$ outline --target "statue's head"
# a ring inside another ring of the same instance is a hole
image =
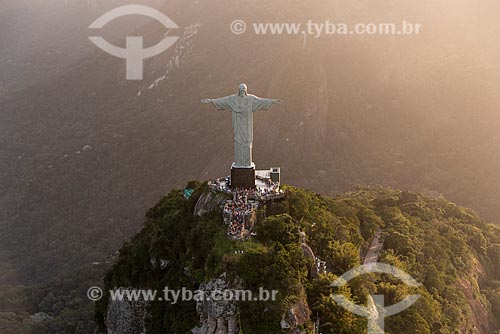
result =
[[[242,82],[239,86],[239,94],[237,95],[242,96],[246,96],[247,94],[247,85],[243,83]]]

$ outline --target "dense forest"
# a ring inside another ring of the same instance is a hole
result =
[[[214,179],[228,174],[232,159],[231,118],[227,113],[206,109],[199,100],[234,94],[240,82],[246,82],[252,94],[285,100],[285,105],[255,115],[255,162],[259,168],[281,166],[283,181],[327,195],[343,194],[357,184],[379,184],[436,196],[442,194],[454,203],[475,209],[486,222],[500,222],[498,199],[500,195],[500,105],[498,60],[500,56],[500,2],[492,0],[468,1],[431,0],[414,2],[389,1],[275,0],[234,1],[230,0],[134,0],[157,8],[173,19],[181,29],[172,32],[180,41],[165,53],[145,61],[143,82],[125,81],[125,62],[102,51],[89,42],[89,24],[107,11],[120,5],[116,0],[39,0],[32,1],[2,0],[0,12],[0,39],[6,47],[0,48],[0,278],[0,333],[93,333],[93,304],[85,296],[88,286],[99,285],[103,276],[110,270],[117,248],[142,228],[143,213],[163,195],[193,179]],[[423,34],[405,38],[386,36],[308,38],[305,44],[303,36],[257,36],[251,33],[234,36],[229,25],[236,18],[251,22],[296,22],[336,20],[352,23],[377,21],[422,23]],[[167,33],[161,24],[129,15],[110,24],[102,32],[110,43],[123,46],[127,35],[143,36],[147,45],[154,45]],[[311,239],[309,243],[320,256],[326,257]]]
[[[294,187],[285,187],[286,199],[270,203],[260,209],[258,222],[255,228],[256,236],[246,243],[227,239],[220,209],[201,216],[194,215],[193,211],[200,194],[211,190],[204,184],[192,182],[188,187],[197,189],[189,199],[184,198],[182,190],[173,190],[148,211],[144,228],[120,249],[119,256],[105,279],[106,288],[127,287],[159,289],[188,287],[195,290],[200,284],[224,273],[251,289],[262,287],[279,290],[278,300],[263,302],[241,302],[238,306],[242,333],[274,334],[281,332],[280,323],[286,310],[302,299],[310,310],[310,317],[299,327],[304,333],[312,333],[314,323],[319,317],[321,333],[329,334],[366,332],[366,319],[353,315],[336,304],[330,296],[334,293],[343,295],[359,304],[366,304],[369,294],[384,294],[386,305],[392,305],[411,293],[421,294],[419,300],[404,312],[386,319],[386,332],[391,333],[419,334],[430,333],[496,333],[500,327],[500,227],[484,222],[472,211],[458,206],[441,197],[429,197],[410,192],[380,187],[361,188],[335,197],[328,197]],[[385,275],[373,274],[358,277],[342,287],[332,287],[331,282],[348,270],[359,265],[376,231],[382,231],[385,246],[378,261],[394,265],[412,275],[421,285],[416,288],[409,287],[396,278]],[[194,301],[175,304],[152,302],[147,308],[146,333],[188,333],[199,321]],[[318,257],[327,261],[328,271],[315,277],[310,276],[311,261],[302,249],[299,230],[306,232],[306,242]],[[109,301],[105,299],[97,304],[95,315],[103,332]],[[164,268],[158,265],[161,258],[170,264]]]

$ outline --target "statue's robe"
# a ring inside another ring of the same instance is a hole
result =
[[[227,110],[232,112],[232,121],[234,133],[234,162],[233,167],[248,168],[253,167],[252,160],[253,126],[253,112],[260,110],[267,110],[271,108],[274,101],[273,99],[260,98],[254,95],[239,96],[237,93],[229,96],[211,100],[212,104],[219,110]]]

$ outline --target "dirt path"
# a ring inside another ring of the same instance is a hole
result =
[[[378,231],[375,235],[372,241],[364,260],[363,264],[373,263],[378,262],[379,255],[380,252],[383,248],[383,240],[381,240],[381,231]]]

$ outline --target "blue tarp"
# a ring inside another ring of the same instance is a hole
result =
[[[184,189],[184,198],[186,199],[190,198],[194,191],[194,189]]]

